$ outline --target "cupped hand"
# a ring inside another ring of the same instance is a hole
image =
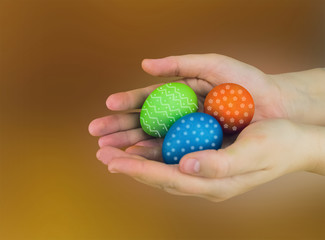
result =
[[[147,59],[142,62],[142,68],[148,73],[154,76],[175,77],[183,77],[178,81],[189,85],[196,93],[198,97],[199,111],[202,111],[205,97],[210,90],[215,86],[224,83],[236,83],[245,87],[252,94],[255,104],[255,114],[252,122],[264,119],[273,118],[286,117],[286,112],[283,106],[282,97],[278,88],[271,78],[256,68],[231,58],[225,56],[214,54],[205,54],[203,55],[191,55],[175,56],[158,59]],[[161,160],[161,139],[153,139],[142,131],[139,120],[139,113],[133,111],[141,108],[143,103],[150,93],[161,84],[148,87],[114,94],[108,97],[106,104],[109,109],[113,111],[131,111],[131,113],[120,113],[96,119],[89,126],[89,130],[92,135],[99,136],[99,147],[109,146],[117,148],[126,148],[126,151],[152,159]],[[226,138],[225,146],[234,140]]]
[[[271,180],[288,173],[302,170],[313,171],[317,168],[317,162],[313,155],[317,147],[315,135],[320,131],[311,126],[298,124],[285,120],[269,120],[261,121],[251,124],[241,132],[234,144],[223,149],[194,152],[186,155],[182,158],[179,165],[167,165],[163,163],[155,161],[151,161],[136,154],[131,154],[110,146],[103,147],[98,151],[97,156],[99,160],[108,165],[108,169],[112,172],[117,172],[126,174],[143,183],[160,188],[172,194],[203,197],[212,201],[222,201],[245,192]]]

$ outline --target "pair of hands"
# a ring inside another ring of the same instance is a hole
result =
[[[115,111],[130,111],[126,113],[120,113],[93,120],[89,126],[89,132],[94,136],[98,136],[100,149],[97,153],[97,158],[108,166],[110,172],[126,174],[143,183],[160,188],[170,193],[180,195],[198,196],[214,201],[221,201],[242,193],[287,173],[304,170],[317,172],[319,162],[314,149],[317,145],[313,139],[319,131],[318,127],[294,122],[287,120],[293,117],[296,106],[292,106],[292,87],[287,82],[281,87],[281,81],[277,81],[274,76],[267,75],[254,67],[225,56],[214,54],[192,55],[176,56],[159,59],[144,60],[141,65],[145,71],[154,76],[175,77],[183,77],[179,81],[188,85],[197,93],[199,104],[199,111],[202,111],[205,97],[214,86],[224,83],[236,83],[245,87],[253,96],[255,104],[255,114],[251,124],[242,131],[238,136],[225,137],[223,148],[218,150],[208,150],[190,153],[184,156],[178,165],[167,165],[163,163],[161,153],[162,139],[154,139],[144,133],[140,125],[138,111],[149,94],[161,84],[114,94],[107,99],[106,105],[109,109]]]

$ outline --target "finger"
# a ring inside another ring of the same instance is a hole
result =
[[[172,56],[159,59],[144,59],[142,62],[142,68],[148,73],[155,76],[163,76],[167,77],[174,76],[188,77],[199,78],[205,79],[206,75],[207,66],[211,65],[211,56],[207,54],[202,55],[194,55]]]
[[[248,173],[241,175],[237,175],[232,177],[217,179],[213,179],[220,185],[224,187],[220,190],[211,192],[208,199],[215,202],[219,202],[233,197],[249,191],[260,185],[270,181],[278,177],[278,175],[273,173],[268,170],[262,170],[260,171],[256,171]]]
[[[106,101],[106,106],[107,104],[108,109],[115,111],[121,111],[128,110],[139,109],[142,107],[143,103],[151,92],[162,84],[157,84],[148,87],[132,90],[130,91],[117,93],[110,95]]]
[[[116,158],[111,161],[109,165],[109,170],[115,172],[123,173],[139,180],[151,186],[155,186],[162,189],[167,190],[175,190],[179,192],[184,194],[195,195],[208,195],[213,190],[210,188],[217,188],[217,186],[213,185],[210,179],[200,178],[181,173],[178,169],[177,165],[166,165],[166,164],[154,161],[142,159],[128,158]]]
[[[186,84],[194,90],[197,95],[198,98],[204,102],[204,100],[207,94],[211,91],[214,86],[214,84],[212,84],[204,80],[195,78],[182,78],[182,79],[175,81],[178,82]]]
[[[233,64],[242,64],[235,60],[225,56],[216,54],[190,54],[192,55],[172,56],[159,59],[144,59],[142,62],[142,68],[148,73],[155,76],[166,76],[164,77],[175,76],[188,77],[205,79],[209,81],[213,79],[218,73],[221,77],[225,71],[223,66],[227,66],[230,61]]]
[[[101,147],[107,146],[111,146],[119,148],[131,146],[141,141],[152,138],[152,137],[145,133],[142,129],[143,128],[136,128],[138,129],[133,129],[125,131],[114,133],[104,136],[100,137],[98,141],[98,145]]]
[[[159,138],[153,138],[153,139],[141,141],[136,144],[136,146],[151,147],[161,147],[164,140],[165,139]]]
[[[162,150],[161,146],[159,147],[148,147],[140,146],[134,145],[136,146],[132,146],[126,149],[125,152],[135,155],[138,155],[147,159],[151,159],[156,161],[163,162],[162,154]]]
[[[243,193],[241,192],[246,192],[260,185],[268,182],[281,176],[283,174],[280,174],[274,171],[267,169],[266,170],[262,170],[256,171],[242,175],[234,176],[230,179],[232,181],[233,185],[237,185],[234,188],[234,192],[238,194]]]
[[[134,177],[132,178],[139,182],[147,185],[152,187],[161,189],[171,194],[181,196],[193,196],[193,195],[180,192],[177,190],[169,188],[165,188],[163,189],[158,185],[151,184],[141,179]]]
[[[123,158],[121,157],[128,158],[140,158],[139,156],[133,155],[129,153],[127,153],[119,149],[110,146],[106,146],[99,149],[96,154],[97,159],[99,160],[106,165],[113,159],[118,158]]]
[[[215,179],[201,178],[184,174],[178,171],[178,165],[169,165],[145,159],[136,155],[130,154],[118,149],[111,147],[103,147],[97,153],[97,158],[108,166],[109,171],[114,172],[118,172],[126,174],[145,184],[162,189],[172,194],[183,195],[197,196],[205,198],[215,202],[219,202],[230,198],[241,193],[246,192],[259,185],[267,182],[281,175],[268,170],[259,171],[227,178]]]
[[[229,57],[217,54],[191,54],[193,55],[172,56],[159,59],[144,59],[142,63],[142,68],[148,73],[155,76],[178,76],[203,79],[214,85],[216,85],[227,82],[240,84],[250,91],[253,84],[257,90],[258,89],[262,88],[265,83],[262,79],[264,79],[264,73],[258,69],[245,63]]]
[[[109,134],[116,132],[123,131],[140,127],[139,114],[140,113],[129,113],[127,114],[120,114],[112,115],[100,118],[94,120],[89,124],[89,128],[88,128],[91,135],[96,136],[101,136]]]
[[[260,170],[266,168],[265,163],[260,159],[256,153],[256,149],[248,148],[245,149],[245,146],[240,144],[233,144],[233,145],[225,149],[214,150],[210,150],[195,152],[188,154],[183,157],[180,162],[180,171],[193,175],[211,178],[220,178],[231,177],[236,175],[240,175]]]

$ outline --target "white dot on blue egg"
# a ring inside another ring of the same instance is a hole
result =
[[[167,156],[171,156],[169,155],[172,153],[168,152],[166,154]]]
[[[175,138],[177,136],[174,134],[172,134],[172,138]]]
[[[190,127],[190,125],[187,124],[186,127],[188,130]]]
[[[218,139],[218,136],[216,135],[215,134],[214,139]]]
[[[213,134],[214,132],[214,130],[210,130],[210,134]]]
[[[205,143],[208,143],[210,141],[207,139],[205,139]]]
[[[175,156],[173,159],[176,161],[179,159]]]
[[[209,123],[212,124],[213,122],[212,118],[211,120],[210,118]]]
[[[194,139],[198,142],[200,139],[198,138]]]
[[[176,130],[179,131],[180,131],[180,127],[177,127]]]
[[[183,119],[182,118],[181,123],[185,123],[185,120]]]
[[[195,119],[192,117],[190,117],[190,121],[193,121]]]
[[[214,143],[212,143],[211,146],[214,147],[217,145]]]
[[[195,135],[196,133],[196,131],[192,131],[192,134]]]
[[[200,135],[203,136],[204,134],[204,132],[201,132]]]
[[[214,124],[214,128],[217,128],[219,126],[216,124]]]
[[[199,124],[197,124],[197,128],[200,128],[202,126]]]
[[[190,144],[190,140],[186,140],[186,143],[189,144]]]
[[[199,146],[199,149],[202,150],[203,148],[203,146]]]
[[[173,152],[175,152],[175,149],[173,148],[170,150]]]
[[[183,148],[182,147],[181,152],[185,152],[185,148]]]
[[[209,124],[205,124],[205,127],[208,128],[209,128]]]
[[[191,146],[191,150],[194,150],[196,148],[193,146]]]
[[[180,144],[180,140],[177,140],[176,143],[179,144]]]
[[[185,131],[183,134],[184,134],[185,136],[189,134]]]
[[[170,146],[172,144],[169,142],[167,142],[167,146]]]
[[[200,120],[203,121],[204,121],[204,117],[201,117]]]

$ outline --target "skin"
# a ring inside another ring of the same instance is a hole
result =
[[[176,56],[159,59],[147,59],[142,62],[142,69],[153,76],[176,77],[183,77],[179,81],[187,84],[196,92],[199,102],[199,111],[202,111],[204,99],[208,92],[216,85],[229,82],[242,85],[250,92],[254,99],[255,105],[255,114],[251,124],[247,127],[237,136],[226,137],[222,149],[201,151],[188,154],[183,157],[178,165],[167,165],[162,162],[161,149],[162,139],[153,139],[142,131],[139,121],[139,112],[133,110],[140,109],[147,96],[159,85],[113,94],[107,100],[106,104],[109,109],[115,111],[130,111],[126,113],[120,113],[93,120],[89,126],[89,132],[94,136],[98,136],[100,149],[97,153],[97,158],[108,166],[110,172],[126,174],[143,183],[160,188],[172,194],[202,197],[216,202],[225,200],[250,190],[257,186],[289,173],[299,171],[308,171],[325,175],[325,113],[324,109],[325,101],[325,71],[321,69],[316,69],[303,72],[275,75],[267,75],[254,67],[225,56],[215,54],[193,55]]]

